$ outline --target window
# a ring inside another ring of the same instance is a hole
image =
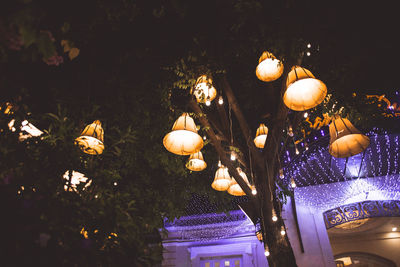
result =
[[[231,256],[225,256],[205,257],[201,257],[200,260],[200,266],[203,267],[243,267],[242,260],[242,256],[240,255],[233,255]]]

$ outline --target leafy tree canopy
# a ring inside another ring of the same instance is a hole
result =
[[[369,93],[396,96],[395,50],[393,39],[394,20],[389,14],[379,21],[369,19],[396,9],[374,7],[359,15],[358,3],[307,1],[188,1],[180,0],[162,1],[96,0],[60,2],[44,0],[8,0],[3,3],[0,12],[0,101],[4,112],[7,101],[13,104],[12,114],[0,114],[0,173],[2,213],[9,230],[4,241],[12,263],[23,265],[33,262],[66,266],[95,266],[153,265],[161,258],[160,241],[155,231],[163,226],[163,219],[182,216],[192,193],[208,194],[211,201],[223,204],[217,207],[228,207],[231,199],[225,194],[212,191],[210,187],[218,159],[211,148],[203,152],[210,167],[203,173],[190,173],[184,168],[186,159],[167,153],[162,145],[162,139],[181,112],[187,110],[187,95],[199,74],[210,73],[216,78],[227,76],[252,129],[256,129],[261,120],[268,120],[275,109],[277,92],[255,78],[255,67],[262,52],[267,49],[284,61],[291,56],[299,56],[306,51],[307,43],[311,44],[311,57],[303,56],[302,64],[326,83],[335,100],[353,117],[362,119],[357,126],[367,129],[375,125],[397,127],[390,119],[382,120],[376,105],[370,106],[372,116],[361,116],[367,107],[363,97]],[[101,156],[84,155],[73,143],[86,125],[97,119],[102,122],[105,133],[105,151]],[[92,184],[86,188],[78,186],[77,192],[65,192],[63,174],[69,170],[83,172]],[[44,132],[42,136],[19,141],[19,127],[12,133],[8,125],[12,118],[17,126],[26,119]],[[332,103],[314,110],[317,117],[332,107]],[[233,119],[233,132],[239,129]]]

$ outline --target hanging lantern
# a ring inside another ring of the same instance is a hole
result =
[[[104,139],[104,132],[102,128],[101,123],[99,120],[95,120],[92,124],[86,126],[85,128],[79,137],[75,139],[75,144],[77,144],[83,152],[89,154],[94,155],[98,155],[103,153],[104,147],[103,141]]]
[[[256,136],[254,140],[255,146],[259,148],[264,148],[264,147],[268,132],[268,128],[263,124],[260,124],[259,128],[257,129]]]
[[[283,97],[283,100],[286,106],[291,109],[297,111],[303,111],[314,107],[321,103],[324,99],[327,93],[327,88],[325,84],[321,81],[315,78],[312,73],[308,70],[299,66],[294,66],[288,74],[286,82],[286,88],[287,88]]]
[[[232,178],[228,189],[228,193],[234,196],[242,196],[246,195],[245,193],[240,186],[236,181],[234,178]],[[243,179],[250,188],[250,185],[247,177],[245,173],[238,167],[237,170],[239,174]]]
[[[186,164],[186,168],[187,168],[192,171],[200,171],[204,170],[207,166],[206,162],[204,161],[202,153],[200,151],[196,153],[190,155],[188,162]]]
[[[333,156],[337,158],[344,158],[348,157],[353,156],[362,152],[368,147],[370,143],[370,139],[366,136],[362,134],[359,130],[355,128],[349,120],[336,115],[329,126],[330,140],[329,153]]]
[[[226,191],[229,187],[231,180],[231,178],[228,171],[228,168],[222,165],[221,166],[216,172],[214,180],[212,184],[211,185],[212,188],[218,191]]]
[[[276,58],[273,54],[266,51],[265,50],[259,59],[259,63],[256,69],[256,75],[258,79],[262,81],[269,82],[276,80],[282,75],[284,67],[282,62]]]
[[[200,151],[203,146],[203,140],[201,136],[197,133],[197,129],[193,119],[186,113],[183,113],[175,122],[172,128],[172,131],[167,134],[163,139],[163,143],[166,149],[172,153],[179,155],[189,155]]]
[[[217,93],[216,89],[213,87],[212,83],[212,79],[207,77],[206,75],[202,75],[197,79],[195,87],[193,93],[196,98],[197,102],[201,103],[205,103],[210,106],[212,100],[216,97]]]
[[[90,186],[91,182],[91,180],[87,183],[88,178],[83,174],[79,172],[75,171],[72,171],[71,181],[71,183],[68,187],[68,184],[64,185],[64,190],[67,191],[77,191],[77,186],[81,183],[86,183],[84,187],[83,190],[89,186]],[[69,181],[70,177],[69,176],[69,171],[66,171],[63,176],[64,179],[68,181]]]

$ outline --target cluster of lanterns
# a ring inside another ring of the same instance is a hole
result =
[[[315,107],[323,101],[327,94],[327,88],[325,84],[319,80],[308,70],[300,66],[293,66],[288,73],[286,80],[286,89],[283,96],[283,102],[290,109],[297,111],[305,111]],[[179,155],[190,156],[185,166],[192,171],[200,171],[205,169],[207,165],[200,150],[203,148],[203,140],[197,132],[197,128],[195,122],[187,113],[183,113],[175,122],[171,131],[164,137],[163,142],[166,149],[172,153]],[[365,150],[369,144],[369,138],[357,130],[349,120],[336,115],[329,127],[331,137],[329,150],[332,155],[336,157],[349,157],[357,154]],[[265,51],[260,57],[258,66],[256,68],[256,75],[259,80],[266,82],[274,81],[280,78],[283,73],[284,67],[282,62],[269,52]],[[229,174],[227,166],[219,166],[212,184],[212,188],[218,191],[228,191],[229,194],[237,196],[246,195],[237,182]],[[206,75],[201,75],[197,80],[192,93],[198,102],[210,105],[211,101],[215,99],[217,95],[217,91],[212,83],[212,79]],[[268,127],[262,122],[257,130],[254,143],[257,148],[263,149],[268,135]],[[92,138],[82,138],[80,147],[87,153],[96,153],[102,149],[94,149],[87,148]],[[250,185],[246,175],[239,167],[237,171],[252,190],[253,195],[257,192],[255,186]],[[297,186],[292,178],[290,185],[293,189]],[[293,131],[290,126],[287,134],[293,135]],[[218,103],[223,104],[223,99],[220,95]],[[297,149],[295,153],[299,153]]]
[[[308,70],[300,66],[293,66],[287,76],[286,83],[286,90],[283,97],[284,104],[290,109],[297,111],[304,111],[315,107],[323,101],[327,93],[327,88],[325,84],[319,80]],[[329,127],[330,135],[330,142],[329,151],[332,156],[342,158],[353,156],[365,150],[369,145],[370,141],[368,137],[364,135],[354,127],[348,119],[336,115],[333,119]],[[283,65],[281,61],[277,59],[274,55],[268,52],[264,52],[260,58],[259,63],[256,69],[256,76],[262,81],[269,82],[277,79],[283,74]],[[267,136],[268,130],[264,124],[261,124],[257,131],[254,141],[256,147],[263,148]],[[291,187],[295,187],[295,183],[291,183]],[[298,155],[298,150],[295,151]]]

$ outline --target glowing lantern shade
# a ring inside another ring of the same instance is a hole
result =
[[[189,170],[194,171],[200,171],[204,170],[207,166],[206,162],[204,161],[202,153],[200,151],[196,153],[190,155],[188,162],[187,161],[186,166]]]
[[[207,77],[206,75],[201,75],[197,80],[194,91],[193,93],[199,103],[206,103],[207,101],[211,101],[215,98],[217,94],[216,90],[212,84],[212,79]]]
[[[321,81],[315,78],[310,71],[299,66],[294,66],[288,74],[286,82],[286,86],[287,88],[284,94],[283,100],[286,106],[291,109],[297,111],[303,111],[314,107],[321,103],[324,99],[327,93],[327,88],[325,84]]]
[[[228,189],[228,193],[234,196],[242,196],[246,195],[245,193],[240,186],[233,177],[232,179]],[[239,173],[239,174],[243,179],[250,188],[250,185],[247,177],[245,173],[239,168],[237,168],[237,170]]]
[[[218,191],[226,191],[229,187],[231,180],[231,178],[228,171],[228,168],[222,165],[220,166],[216,172],[214,180],[212,184],[211,185],[212,188]]]
[[[172,131],[167,134],[163,139],[163,143],[166,149],[172,153],[179,155],[189,155],[200,151],[203,146],[203,140],[199,134],[197,133],[197,129],[193,119],[186,113],[183,113],[175,122],[172,128]]]
[[[259,148],[264,148],[265,140],[266,142],[268,132],[268,128],[263,124],[260,124],[259,128],[257,129],[256,136],[254,140],[255,146]]]
[[[71,183],[69,187],[67,186],[69,185],[64,185],[64,190],[67,191],[77,191],[77,185],[79,185],[81,183],[86,183],[84,187],[83,189],[87,188],[91,184],[91,180],[87,183],[88,178],[83,174],[79,172],[75,171],[72,171]],[[66,171],[63,177],[65,180],[69,181],[70,177],[69,176],[69,171]]]
[[[85,128],[79,137],[75,139],[75,144],[77,144],[83,152],[89,154],[94,155],[98,155],[103,153],[104,147],[103,141],[104,139],[104,132],[102,128],[101,123],[99,120],[95,120],[92,124],[86,126]]]
[[[267,82],[273,81],[277,79],[282,75],[284,67],[283,66],[282,62],[276,58],[273,54],[266,51],[265,50],[259,59],[259,63],[256,69],[256,75],[259,80]]]
[[[361,133],[358,129],[356,129],[348,119],[342,118],[336,115],[329,126],[330,136],[330,140],[329,153],[333,156],[337,158],[344,158],[348,157],[353,156],[362,152],[368,147],[370,143],[370,139],[366,136]]]

